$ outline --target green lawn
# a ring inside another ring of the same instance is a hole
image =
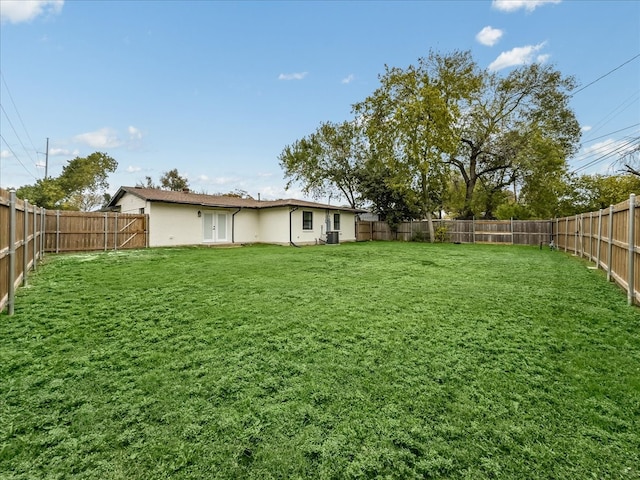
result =
[[[640,310],[626,305],[626,294],[580,260],[561,253],[529,247],[403,243],[370,243],[300,248],[261,246],[227,249],[188,248],[51,256],[18,294],[15,316],[0,315],[0,478],[174,479],[365,478],[636,479],[640,477]]]

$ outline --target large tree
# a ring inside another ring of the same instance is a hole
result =
[[[370,149],[376,153],[369,161],[383,162],[393,179],[392,184],[408,186],[414,191],[421,217],[428,220],[431,241],[434,241],[433,212],[441,207],[447,187],[448,170],[445,161],[456,152],[458,145],[456,125],[461,114],[460,105],[470,102],[470,95],[477,90],[480,79],[477,67],[468,52],[457,52],[444,56],[432,52],[428,57],[419,59],[417,66],[410,66],[405,69],[386,67],[385,73],[380,76],[380,86],[364,101],[354,106],[354,110],[365,126]]]
[[[180,175],[177,169],[174,169],[164,172],[160,179],[160,188],[167,190],[180,191],[188,189],[189,185],[187,178]]]
[[[285,147],[279,157],[280,164],[288,181],[285,188],[289,189],[294,182],[300,184],[304,193],[309,194],[315,198],[320,198],[330,196],[336,198],[344,198],[352,208],[357,208],[363,203],[359,188],[359,172],[363,165],[365,151],[360,129],[356,122],[345,122],[338,124],[326,122],[319,126],[315,132]]]
[[[525,168],[530,167],[532,158],[542,158],[550,143],[564,161],[576,150],[580,135],[580,128],[573,112],[569,107],[570,92],[575,86],[574,80],[561,74],[549,66],[534,64],[515,69],[505,77],[499,77],[496,73],[484,72],[481,83],[468,104],[460,106],[461,116],[458,122],[459,141],[457,151],[449,159],[450,164],[457,168],[465,182],[465,202],[461,217],[470,219],[475,213],[472,208],[474,193],[479,180],[497,176],[507,184],[513,181],[522,180],[523,162],[528,163]],[[562,174],[562,165],[555,164],[556,172]],[[539,151],[534,151],[537,146],[544,147]]]
[[[47,209],[60,209],[89,211],[102,205],[104,201],[104,195],[108,186],[107,178],[109,173],[113,173],[117,168],[118,162],[104,152],[95,152],[85,157],[77,157],[67,162],[59,176],[55,178],[50,177],[39,180],[33,185],[23,186],[17,190],[17,195]]]

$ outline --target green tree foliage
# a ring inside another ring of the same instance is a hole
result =
[[[254,198],[246,191],[242,189],[233,189],[235,190],[225,193],[217,193],[216,195],[229,197],[245,199],[249,199],[253,200]]]
[[[362,118],[371,147],[377,155],[369,157],[369,162],[382,162],[393,177],[389,183],[393,185],[403,185],[402,190],[409,186],[413,190],[420,213],[420,217],[428,220],[431,241],[435,238],[431,214],[442,205],[447,186],[448,170],[444,160],[456,152],[458,145],[456,125],[461,112],[459,106],[477,87],[478,79],[477,68],[468,52],[457,52],[446,57],[432,52],[428,57],[419,59],[418,65],[403,69],[386,67],[386,71],[380,78],[380,87],[364,101],[354,106],[354,112]]]
[[[138,181],[136,184],[137,187],[143,188],[156,189],[161,188],[155,184],[151,176],[145,176],[145,180],[143,181]]]
[[[24,199],[28,199],[30,203],[49,209],[66,209],[63,201],[65,194],[57,179],[49,177],[37,180],[35,184],[23,186],[17,189],[16,194],[18,198]]]
[[[554,158],[559,158],[561,162],[547,163],[547,172],[562,176],[565,159],[574,152],[580,137],[580,128],[573,112],[569,107],[569,93],[575,84],[572,78],[564,77],[550,67],[535,64],[515,69],[504,79],[491,72],[484,72],[481,83],[468,105],[460,107],[464,114],[460,117],[458,150],[450,159],[450,164],[457,168],[465,182],[465,202],[461,217],[469,218],[475,214],[472,207],[475,190],[479,181],[484,180],[485,189],[491,178],[500,180],[493,187],[498,190],[516,181],[523,183],[532,178],[527,172],[540,172],[540,168],[535,166],[550,150],[554,150]],[[502,172],[496,178],[496,172]]]
[[[640,192],[640,177],[632,174],[610,175],[595,174],[569,177],[565,185],[565,189],[559,203],[559,212],[557,216],[566,216],[605,209],[612,205],[623,202],[629,198],[630,194]]]
[[[302,183],[305,192],[320,196],[339,190],[355,206],[363,201],[372,203],[373,209],[393,222],[411,216],[428,219],[433,239],[432,215],[444,209],[460,218],[483,217],[491,218],[511,213],[533,218],[554,216],[565,208],[561,199],[568,196],[565,181],[567,170],[566,159],[575,152],[580,136],[579,125],[568,103],[575,81],[548,66],[535,64],[514,69],[505,77],[479,68],[468,52],[456,52],[446,55],[432,53],[406,69],[386,67],[378,88],[363,101],[353,105],[354,120],[340,125],[324,124],[314,133],[286,147],[279,159],[289,181]]]
[[[47,178],[39,180],[33,185],[26,185],[17,190],[17,197],[27,199],[31,202],[48,209],[82,210],[87,211],[103,205],[105,191],[109,186],[107,180],[109,173],[113,173],[117,168],[117,161],[105,153],[95,152],[86,157],[77,157],[67,162],[59,176],[55,178]]]
[[[361,205],[362,199],[359,190],[359,172],[363,165],[365,148],[361,136],[361,130],[355,122],[345,122],[338,124],[327,122],[320,125],[315,132],[285,147],[279,158],[280,164],[288,181],[286,185],[287,190],[294,183],[300,184],[304,193],[309,194],[315,198],[320,198],[329,196],[345,198],[351,207],[355,208]]]
[[[420,217],[420,210],[415,193],[405,181],[400,181],[396,183],[396,179],[402,177],[397,175],[398,168],[402,168],[402,166],[393,167],[381,162],[369,162],[369,168],[361,170],[359,185],[363,196],[372,201],[372,211],[377,214],[382,221],[386,221],[393,231],[397,231],[398,224],[404,221]]]
[[[188,180],[184,177],[179,174],[178,170],[174,168],[174,169],[164,172],[160,179],[160,188],[167,190],[177,191],[181,191],[186,189],[189,187]]]

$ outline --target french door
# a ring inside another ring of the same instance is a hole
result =
[[[203,213],[203,238],[204,242],[224,242],[228,241],[227,230],[227,219],[228,215],[225,213],[220,213],[214,212],[212,213]]]

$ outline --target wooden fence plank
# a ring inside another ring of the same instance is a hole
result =
[[[433,221],[434,229],[446,228],[445,236],[448,241],[456,243],[486,243],[532,245],[549,244],[553,236],[553,228],[552,221],[547,220],[525,221],[508,220],[504,221],[472,220],[438,220]],[[400,241],[429,240],[428,222],[422,221],[403,222],[399,224],[396,231],[392,231],[388,224],[382,221],[357,221],[358,241],[380,240],[385,241],[396,240]]]

